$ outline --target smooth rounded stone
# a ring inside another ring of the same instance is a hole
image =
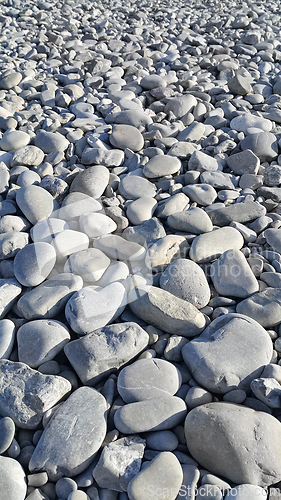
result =
[[[15,326],[14,322],[9,319],[4,319],[0,320],[0,358],[7,359],[9,359],[9,357],[13,349],[14,342],[15,336]]]
[[[146,500],[149,496],[156,497],[160,500],[174,500],[176,499],[181,487],[183,479],[183,471],[180,463],[173,453],[169,452],[161,452],[152,460],[148,463],[147,467],[142,468],[141,472],[134,477],[130,482],[128,486],[128,496],[130,500]]]
[[[101,197],[105,190],[109,182],[109,170],[104,166],[100,165],[96,165],[88,168],[77,174],[70,187],[70,193],[75,192],[79,192],[87,195],[93,198],[97,199]]]
[[[203,183],[199,184],[195,184],[186,186],[182,188],[183,193],[190,198],[190,200],[199,204],[200,205],[206,206],[210,205],[214,202],[217,197],[217,193],[215,189],[210,185]]]
[[[141,359],[136,361],[132,364],[122,369],[118,377],[117,384],[118,391],[122,398],[126,403],[130,403],[169,395],[174,395],[180,388],[182,380],[181,374],[173,364],[163,359],[154,359]]]
[[[144,145],[144,140],[142,135],[138,129],[130,125],[121,124],[119,125],[113,125],[112,132],[109,137],[110,142],[113,147],[118,148],[124,150],[128,148],[133,151],[136,152],[142,149]]]
[[[12,87],[18,86],[21,81],[23,77],[23,75],[19,72],[11,71],[10,73],[4,76],[0,79],[0,89],[8,90],[14,88]]]
[[[16,298],[21,294],[22,288],[18,281],[14,278],[5,278],[0,280],[0,320],[2,320],[16,302]]]
[[[58,497],[64,500],[67,500],[69,494],[77,490],[77,483],[72,479],[67,477],[63,477],[57,481],[55,487],[55,491]]]
[[[15,425],[13,420],[9,417],[5,417],[0,419],[0,455],[7,451],[7,450],[10,446],[14,438],[15,432]]]
[[[78,218],[83,214],[97,212],[103,209],[101,203],[92,197],[85,194],[81,192],[74,192],[69,194],[65,197],[59,210],[57,216],[61,219],[65,221],[74,220]]]
[[[189,202],[189,198],[183,193],[178,193],[168,198],[164,203],[158,204],[158,206],[155,215],[159,218],[167,218],[171,215],[176,214],[186,209],[187,209]]]
[[[61,134],[57,132],[48,132],[44,130],[39,130],[34,139],[34,144],[39,148],[45,153],[48,154],[55,151],[65,151],[69,145],[69,141]]]
[[[67,229],[63,231],[56,234],[52,240],[51,244],[54,249],[56,254],[56,258],[58,262],[64,262],[67,257],[72,254],[80,251],[85,250],[89,247],[89,240],[88,236],[84,232]]]
[[[217,258],[223,253],[228,250],[235,249],[240,250],[244,243],[243,237],[237,229],[230,227],[221,227],[223,228],[216,229],[210,232],[197,236],[193,241],[190,249],[189,258],[198,263],[202,263],[209,262]]]
[[[103,252],[111,259],[125,261],[135,261],[142,260],[145,256],[145,248],[139,244],[132,241],[128,241],[120,236],[116,234],[114,235],[106,235],[99,238],[93,241],[94,248],[97,248]]]
[[[257,175],[260,164],[260,161],[258,157],[254,152],[249,149],[244,149],[243,147],[244,151],[234,154],[230,156],[226,159],[228,167],[237,175],[252,174]]]
[[[270,408],[281,408],[281,398],[280,400],[281,392],[281,385],[273,378],[256,378],[251,383],[251,388],[254,394],[258,399],[264,403]]]
[[[49,217],[48,219],[44,219],[38,222],[32,227],[30,231],[30,235],[34,243],[40,242],[44,242],[50,244],[55,236],[57,234],[69,228],[68,224],[64,221],[60,219]]]
[[[140,472],[143,455],[146,443],[145,440],[137,436],[128,436],[117,440],[106,445],[103,449],[99,460],[93,471],[93,476],[99,487],[121,492],[127,491],[129,482]]]
[[[216,291],[222,296],[226,296],[244,298],[248,297],[254,293],[259,291],[259,284],[246,259],[243,253],[236,249],[232,249],[223,253],[216,261],[211,264],[210,273]]]
[[[0,193],[1,195],[6,193],[8,191],[10,179],[10,174],[8,169],[1,161],[0,166]]]
[[[121,179],[118,189],[119,193],[128,200],[132,200],[137,199],[144,196],[153,198],[156,194],[156,186],[147,179],[138,175],[134,175],[130,174],[132,175],[127,175]]]
[[[229,80],[227,84],[230,92],[236,95],[238,94],[243,96],[252,93],[252,87],[248,79],[238,73],[236,73],[234,77]]]
[[[279,421],[267,413],[253,410],[244,406],[222,402],[217,402],[200,406],[190,411],[185,419],[185,433],[188,449],[192,456],[205,468],[212,473],[239,484],[251,484],[263,487],[279,482],[281,476],[280,449],[280,437],[281,427]],[[216,450],[216,460],[214,460],[214,450]]]
[[[185,401],[189,410],[201,405],[204,404],[212,402],[213,398],[211,394],[211,393],[200,387],[194,386],[189,389],[185,398]]]
[[[232,313],[221,316],[214,320],[204,331],[200,336],[187,343],[182,350],[182,356],[191,374],[198,384],[210,391],[219,394],[224,394],[237,388],[245,391],[249,391],[251,381],[260,376],[265,365],[270,362],[273,350],[272,342],[267,332],[256,321],[242,314]]]
[[[200,151],[195,150],[192,154],[189,160],[188,165],[188,169],[191,170],[202,172],[206,171],[213,172],[219,170],[220,170],[220,166],[217,160],[214,158]]]
[[[233,488],[228,491],[225,497],[225,500],[255,500],[266,499],[267,497],[267,491],[263,488],[260,487],[255,484],[240,484],[240,485]]]
[[[77,340],[74,340],[65,346],[64,350],[67,357],[83,384],[88,385],[94,385],[102,379],[109,375],[134,358],[139,354],[147,347],[149,339],[147,332],[140,327],[137,323],[129,322],[109,325],[96,330]]]
[[[231,120],[230,124],[230,128],[235,130],[239,132],[246,132],[248,128],[254,127],[258,128],[266,132],[270,132],[272,129],[272,121],[258,116],[253,115],[250,113],[247,113],[237,116]]]
[[[163,272],[160,278],[160,287],[174,295],[190,303],[199,309],[203,308],[209,303],[210,297],[210,289],[204,272],[199,265],[192,261],[187,259],[177,259],[170,263]]]
[[[213,230],[213,225],[211,220],[207,213],[203,210],[197,207],[194,207],[180,212],[174,213],[168,216],[167,220],[168,226],[175,230],[195,234],[199,234],[208,232]]]
[[[108,167],[119,166],[123,164],[124,158],[124,152],[119,149],[105,149],[95,147],[97,148],[90,148],[84,151],[82,155],[81,162],[85,165],[94,165],[92,164],[101,165]]]
[[[124,434],[131,434],[144,432],[170,429],[181,423],[186,414],[186,405],[182,399],[175,396],[167,396],[160,397],[127,404],[119,408],[114,415],[114,422],[117,429]]]
[[[277,288],[281,288],[281,274],[276,272],[262,272],[260,276],[260,279],[264,282],[270,287]]]
[[[173,157],[168,155],[156,155],[148,161],[145,165],[143,169],[143,173],[145,177],[150,178],[155,178],[173,174],[177,173],[181,167],[181,162],[177,157]]]
[[[5,151],[12,151],[17,150],[17,149],[28,145],[30,141],[30,136],[26,132],[9,129],[3,135],[0,141],[0,148]]]
[[[259,133],[254,133],[247,136],[240,142],[240,146],[243,151],[249,149],[259,158],[262,163],[265,162],[274,160],[278,154],[278,145],[276,137],[273,133],[269,132],[257,132]]]
[[[104,253],[99,250],[95,248],[88,248],[88,249],[77,252],[71,255],[68,259],[64,267],[64,272],[76,274],[80,276],[83,280],[83,282],[94,283],[101,279],[107,269],[110,265],[110,260]]]
[[[243,314],[251,318],[253,318],[261,325],[265,328],[273,327],[279,324],[281,320],[281,312],[280,308],[281,302],[281,288],[275,288],[267,287],[264,291],[257,293],[252,296],[247,298],[242,301],[237,305],[236,310],[238,313]]]
[[[159,451],[174,451],[177,447],[179,443],[177,437],[174,432],[167,430],[162,431],[158,431],[152,432],[145,434],[146,445],[148,449]]]
[[[12,258],[22,249],[28,244],[28,233],[22,232],[12,231],[14,232],[8,232],[0,234],[0,261],[6,259]]]
[[[104,326],[118,318],[122,313],[127,303],[127,294],[123,285],[119,282],[115,282],[102,289],[97,290],[90,287],[83,288],[74,294],[69,300],[65,308],[65,316],[72,329],[77,333],[84,335]]]
[[[32,369],[24,363],[10,361],[2,359],[0,361],[1,374],[0,377],[0,412],[2,416],[10,416],[18,427],[28,429],[36,429],[42,418],[44,412],[51,408],[62,399],[63,396],[71,391],[71,383],[62,377],[50,375],[44,375],[39,372]]]
[[[62,350],[65,344],[69,342],[70,338],[69,331],[61,322],[52,320],[33,320],[22,325],[17,332],[18,357],[19,361],[26,364],[32,368],[36,368],[45,362],[53,360],[56,355]]]
[[[220,488],[215,485],[206,484],[199,486],[198,491],[196,496],[196,500],[204,500],[202,499],[209,500],[222,500],[223,496],[221,490],[220,492]]]
[[[31,145],[27,145],[19,148],[14,152],[11,160],[10,167],[14,167],[20,165],[24,165],[28,167],[36,167],[43,162],[44,158],[44,152],[39,148],[35,146]]]
[[[148,197],[140,197],[129,204],[127,207],[126,215],[130,222],[135,225],[139,225],[148,220],[152,218],[154,212],[157,206],[157,202],[154,198]]]
[[[47,219],[51,214],[55,208],[54,204],[54,200],[52,196],[49,192],[42,188],[38,186],[34,185],[30,185],[21,187],[17,192],[16,197],[16,202],[20,209],[23,213],[26,218],[34,225],[39,221],[43,219]]]
[[[160,76],[156,74],[153,74],[146,76],[141,79],[140,84],[143,89],[148,90],[154,89],[160,87],[166,87],[166,81]]]
[[[0,456],[0,469],[1,483],[0,500],[24,500],[26,497],[27,487],[26,480],[26,476],[24,470],[18,461],[12,458],[4,456]]]
[[[168,333],[181,335],[185,337],[192,337],[199,334],[204,328],[206,324],[206,320],[203,314],[192,304],[162,289],[152,286],[134,288],[128,295],[128,300],[130,308],[135,315],[150,324]]]
[[[90,239],[114,232],[117,228],[117,225],[111,218],[104,214],[97,213],[93,213],[87,214],[88,213],[79,216],[79,224],[80,228]]]
[[[139,126],[146,127],[153,123],[151,118],[139,105],[139,109],[133,108],[135,109],[128,109],[121,111],[111,113],[107,114],[105,119],[106,123],[113,124],[123,124],[130,125],[134,127],[141,127]]]
[[[17,181],[17,185],[21,187],[25,185],[29,185],[34,184],[38,185],[41,181],[41,177],[35,172],[28,170],[23,172],[18,176]]]
[[[176,118],[180,118],[192,111],[197,104],[197,100],[196,99],[193,95],[189,94],[179,96],[169,99],[166,105],[165,104],[164,112],[167,114],[172,113]]]
[[[50,481],[56,481],[64,476],[72,477],[84,471],[92,461],[94,455],[99,449],[106,435],[106,416],[107,405],[106,400],[99,392],[92,388],[88,387],[80,387],[70,395],[68,399],[62,404],[53,416],[44,430],[42,435],[36,447],[29,463],[29,468],[30,472],[38,472],[42,470],[46,471]]]
[[[35,242],[27,245],[18,252],[14,260],[14,274],[16,278],[22,285],[27,287],[36,286],[43,282],[48,276],[52,270],[56,262],[56,253],[54,248],[49,243],[41,242]]]
[[[211,172],[207,171],[205,171],[200,174],[200,181],[203,183],[209,184],[215,188],[222,189],[226,189],[233,190],[235,189],[233,176],[231,174],[227,174],[220,171]]]
[[[237,203],[226,206],[209,211],[208,214],[214,225],[221,226],[227,226],[233,221],[240,223],[246,223],[254,220],[265,215],[266,215],[266,208],[262,205],[254,201],[250,200],[246,200],[245,202]]]
[[[281,253],[281,239],[280,230],[277,228],[268,228],[270,229],[265,229],[264,234],[264,236],[268,245],[275,251],[279,253]]]
[[[191,156],[193,152],[197,150],[196,146],[189,142],[186,142],[178,140],[178,142],[174,143],[170,149],[169,148],[168,156],[172,156],[184,160]]]
[[[63,309],[65,305],[74,292],[81,289],[83,285],[82,277],[69,273],[61,273],[52,278],[51,278],[24,294],[17,302],[17,308],[21,315],[27,320],[40,319],[42,318],[49,319],[56,317]]]

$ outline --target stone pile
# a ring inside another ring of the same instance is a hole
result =
[[[172,0],[88,1],[1,0],[0,5],[0,477],[0,500],[179,500],[222,499],[251,500],[281,498],[281,2]]]

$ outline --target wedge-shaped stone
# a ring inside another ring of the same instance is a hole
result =
[[[149,337],[146,331],[141,328],[137,323],[132,323],[129,322],[110,325],[96,330],[80,339],[72,341],[64,347],[65,353],[76,372],[84,384],[89,385],[93,385],[106,376],[115,371],[128,362],[136,357],[148,345]]]
[[[71,391],[72,386],[70,382],[62,377],[51,375],[45,375],[37,371],[32,369],[24,363],[14,362],[2,359],[0,361],[0,414],[3,416],[10,416],[18,427],[29,429],[35,429],[40,422],[45,412],[61,400],[64,395]]]
[[[188,337],[192,337],[199,334],[204,328],[206,324],[205,316],[192,304],[162,289],[152,286],[140,288],[135,288],[130,292],[128,297],[130,307],[134,314],[148,323],[153,325],[167,332]]]
[[[85,470],[91,462],[99,449],[104,439],[106,432],[106,420],[105,416],[107,408],[107,404],[105,399],[99,392],[92,388],[86,387],[81,387],[75,391],[57,411],[49,422],[42,435],[36,447],[29,463],[29,468],[31,472],[46,471],[50,481],[56,481],[64,476],[74,476]]]

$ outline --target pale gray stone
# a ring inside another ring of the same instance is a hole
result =
[[[53,246],[45,242],[35,242],[27,245],[17,253],[14,262],[14,274],[16,278],[22,285],[27,287],[36,286],[43,282],[48,276],[52,270],[56,262],[56,252]]]
[[[160,287],[163,289],[192,304],[199,309],[203,308],[207,305],[210,299],[210,289],[204,272],[198,264],[188,259],[176,259],[168,266],[166,268],[162,274],[160,280]]]
[[[165,105],[164,112],[167,114],[171,112],[173,113],[173,114],[176,118],[180,118],[182,117],[193,110],[197,103],[196,99],[193,95],[189,94],[185,94],[187,95],[181,95],[168,100],[167,104]]]
[[[221,296],[245,298],[259,291],[259,284],[246,259],[243,253],[236,249],[232,249],[225,252],[214,262],[211,264],[210,273],[215,289]]]
[[[192,337],[199,334],[204,328],[206,324],[206,320],[203,314],[194,306],[190,303],[162,289],[152,286],[133,289],[128,296],[130,308],[134,314],[150,324],[172,334],[178,334],[187,337]],[[169,303],[169,308],[166,307]]]
[[[97,248],[103,252],[111,259],[126,261],[132,262],[142,260],[145,256],[145,248],[139,244],[132,241],[128,241],[119,235],[115,234],[113,235],[106,235],[99,238],[93,241],[93,246]]]
[[[105,399],[99,392],[92,388],[86,387],[81,387],[75,391],[59,408],[49,422],[42,435],[34,451],[29,464],[29,468],[32,473],[43,470],[47,472],[50,481],[56,481],[64,476],[72,477],[84,471],[92,461],[96,453],[99,449],[106,435],[106,420],[105,416],[107,408],[107,404]]]
[[[8,259],[14,257],[22,249],[28,244],[28,233],[15,231],[11,231],[0,234],[0,260]]]
[[[5,279],[0,279],[0,320],[4,318],[5,316],[13,306],[16,301],[16,298],[21,294],[22,288],[18,281],[14,278],[9,278]]]
[[[5,417],[0,419],[0,453],[1,455],[8,450],[8,449],[12,443],[15,433],[15,425],[13,420],[9,417]]]
[[[0,500],[24,500],[26,497],[27,487],[26,480],[26,476],[24,470],[17,460],[9,457],[4,456],[0,456],[0,469],[1,483]]]
[[[20,72],[11,71],[10,73],[2,77],[0,81],[0,89],[8,90],[11,89],[16,86],[21,82],[23,76],[22,75]]]
[[[39,372],[32,369],[24,363],[14,362],[2,359],[0,362],[1,371],[0,380],[0,412],[2,416],[10,416],[18,427],[28,429],[36,429],[46,411],[51,408],[62,399],[62,397],[71,390],[71,385],[69,381],[61,377],[50,375],[44,375]]]
[[[140,175],[137,175],[136,171],[132,174],[127,175],[121,179],[118,189],[119,193],[127,199],[132,200],[137,199],[144,196],[153,197],[156,195],[156,186],[146,178]]]
[[[224,394],[236,388],[248,391],[252,380],[260,376],[265,365],[270,362],[273,350],[272,342],[267,332],[254,320],[242,314],[232,313],[221,316],[214,320],[204,331],[201,335],[186,344],[182,350],[182,356],[194,379],[202,386],[208,390],[220,394]]]
[[[224,207],[209,211],[208,214],[214,225],[221,226],[227,226],[233,221],[241,223],[246,223],[254,220],[266,214],[266,208],[262,205],[254,201],[248,200],[241,203],[235,203]]]
[[[150,432],[144,435],[146,441],[146,445],[148,449],[159,451],[174,451],[177,447],[179,443],[178,439],[175,433],[169,430],[162,431],[158,431]]]
[[[48,319],[53,318],[62,311],[70,297],[78,290],[82,289],[83,283],[82,278],[69,273],[61,273],[52,278],[51,278],[24,294],[19,300],[17,304],[18,311],[24,318],[29,320],[43,318]],[[21,292],[19,291],[17,295]]]
[[[240,146],[243,151],[247,149],[251,150],[260,160],[262,162],[271,161],[277,157],[278,153],[278,145],[276,137],[273,133],[269,132],[257,132],[247,136],[240,142]]]
[[[55,151],[65,151],[69,145],[69,141],[61,134],[57,132],[48,132],[43,130],[39,130],[34,140],[34,144],[39,148],[45,153],[48,154]]]
[[[16,150],[21,147],[27,146],[29,144],[30,140],[30,136],[26,132],[9,129],[3,135],[1,140],[0,141],[0,148],[5,151],[12,151]]]
[[[193,234],[199,234],[208,232],[213,230],[213,226],[212,222],[209,216],[204,210],[197,207],[193,207],[183,211],[174,213],[168,216],[167,221],[168,224],[171,228],[176,230]]]
[[[155,215],[159,218],[163,218],[165,219],[169,217],[169,216],[180,212],[188,208],[189,200],[189,198],[183,193],[177,193],[166,200],[162,203],[158,205]]]
[[[119,323],[98,329],[82,338],[78,340],[74,340],[64,347],[65,353],[71,364],[84,384],[89,385],[94,385],[100,380],[118,369],[126,363],[133,359],[147,347],[149,339],[147,332],[135,323],[126,322],[128,323]]]
[[[145,447],[145,440],[137,436],[129,436],[117,440],[108,444],[104,447],[99,460],[93,472],[94,479],[101,488],[108,488],[112,490],[122,492],[127,490],[129,482],[139,473],[141,466],[142,459]]]
[[[61,219],[65,221],[76,219],[82,215],[86,213],[91,213],[100,211],[103,208],[99,201],[95,199],[88,195],[78,191],[76,192],[74,191],[65,197],[60,208],[57,216]]]
[[[230,124],[230,128],[240,132],[240,131],[245,132],[250,128],[258,128],[266,132],[270,132],[272,129],[272,123],[270,120],[263,118],[259,116],[252,115],[251,113],[246,113],[235,117],[231,120]]]
[[[240,484],[240,485],[229,490],[226,496],[225,495],[225,500],[256,500],[260,498],[266,498],[267,493],[266,489],[263,488],[254,484]],[[277,499],[278,500],[278,496]]]
[[[95,248],[88,248],[88,249],[77,252],[71,255],[66,262],[63,270],[67,273],[72,273],[78,275],[83,279],[83,283],[94,284],[101,279],[105,272],[109,268],[111,261],[105,254],[99,250]]]
[[[53,196],[49,192],[39,186],[33,185],[21,187],[17,192],[16,197],[16,201],[19,207],[27,219],[34,225],[39,221],[43,219],[47,219],[51,214],[55,208]]]
[[[254,319],[261,325],[265,328],[270,328],[275,326],[279,324],[281,320],[281,312],[280,308],[281,302],[281,288],[274,288],[268,287],[263,291],[255,294],[247,298],[242,301],[237,305],[236,310],[238,313],[243,314],[249,317]]]
[[[186,414],[186,406],[183,400],[175,396],[164,396],[155,398],[127,404],[118,409],[114,415],[114,422],[117,429],[124,434],[131,434],[144,432],[170,429],[181,423]]]
[[[4,319],[0,320],[0,358],[7,359],[9,359],[9,357],[12,351],[14,343],[15,335],[15,326],[14,322],[9,319]]]
[[[281,408],[281,385],[273,378],[256,378],[251,383],[251,388],[255,396],[261,401],[271,408]]]
[[[188,448],[191,454],[201,465],[212,473],[239,484],[251,484],[263,487],[279,482],[281,477],[280,448],[280,437],[281,427],[280,422],[269,414],[238,405],[222,402],[217,402],[200,406],[190,411],[185,422],[185,434]],[[214,460],[214,450],[216,454],[216,460]]]
[[[75,178],[72,183],[70,188],[70,192],[79,192],[87,195],[92,197],[96,199],[101,197],[107,186],[109,181],[109,170],[105,167],[101,165],[96,165],[80,172]]]
[[[189,170],[193,170],[202,172],[207,171],[211,172],[215,171],[220,170],[220,166],[217,160],[214,158],[201,151],[194,151],[191,156],[189,160],[188,165]]]
[[[231,249],[236,249],[240,250],[242,248],[244,241],[240,232],[234,228],[230,227],[223,227],[198,236],[194,239],[191,246],[189,255],[192,260],[198,263],[202,263],[211,261],[220,256],[224,252]]]
[[[143,400],[170,395],[174,395],[179,389],[181,385],[182,379],[180,372],[172,363],[162,359],[141,359],[136,361],[132,364],[122,369],[118,376],[117,385],[118,392],[126,403],[131,403]]]
[[[129,241],[137,243],[141,245],[149,245],[156,240],[162,238],[166,236],[166,232],[162,224],[156,216],[150,219],[137,226],[130,226],[126,228],[123,232],[123,236]]]
[[[42,364],[53,359],[63,348],[70,339],[69,331],[63,323],[53,320],[46,320],[36,320],[29,322],[27,322],[20,327],[17,332],[18,356],[19,361],[26,364],[32,368],[36,368]]]
[[[210,185],[203,183],[197,184],[188,185],[182,188],[183,193],[187,196],[194,202],[198,203],[199,205],[206,206],[210,205],[214,202],[217,197],[217,193],[215,189]]]
[[[121,315],[127,303],[127,295],[126,290],[120,282],[110,283],[106,288],[96,290],[90,287],[91,286],[82,288],[71,297],[67,303],[65,309],[66,318],[73,330],[81,335],[87,334],[112,322]]]
[[[143,173],[145,177],[150,178],[156,178],[176,173],[180,170],[181,166],[181,162],[177,157],[173,157],[168,155],[156,155],[146,163],[143,169]]]
[[[144,144],[144,140],[142,135],[138,129],[129,125],[113,125],[112,132],[109,137],[110,142],[114,148],[118,148],[123,150],[127,148],[135,152],[136,152],[142,149]]]
[[[10,166],[13,167],[20,165],[24,165],[28,167],[36,167],[42,163],[44,159],[44,152],[38,147],[32,145],[28,145],[23,147],[18,148],[13,154],[11,161]]]

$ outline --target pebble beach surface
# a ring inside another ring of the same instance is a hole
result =
[[[0,500],[231,500],[281,500],[281,7],[280,1],[241,2],[210,0],[79,1],[0,0]]]

